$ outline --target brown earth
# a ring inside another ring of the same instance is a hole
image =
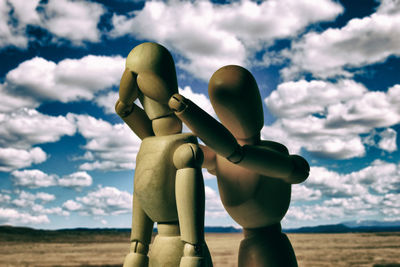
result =
[[[72,235],[62,237],[58,236],[51,237],[45,236],[38,237],[36,241],[31,239],[22,241],[0,237],[0,266],[81,266],[99,267],[104,266],[113,267],[122,265],[123,259],[129,248],[129,233]],[[346,234],[288,234],[295,250],[298,261],[300,267],[317,266],[358,266],[391,267],[395,266],[400,267],[400,233],[350,233]],[[214,266],[236,266],[238,249],[242,234],[237,232],[228,234],[207,234],[206,239],[213,258]]]

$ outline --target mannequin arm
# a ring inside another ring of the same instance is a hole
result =
[[[216,154],[213,150],[208,147],[203,145],[199,145],[199,146],[203,152],[204,157],[204,161],[203,162],[202,167],[207,169],[208,172],[214,175],[216,174]]]
[[[191,129],[193,133],[201,139],[206,145],[220,155],[234,163],[245,168],[253,170],[265,176],[279,178],[288,183],[301,183],[308,177],[309,171],[309,165],[302,157],[295,155],[289,155],[270,148],[257,145],[244,145],[242,148],[237,142],[233,135],[220,123],[191,101],[176,93],[169,101],[170,108],[174,110],[176,115]]]
[[[189,127],[192,132],[201,139],[204,143],[218,154],[224,157],[230,157],[235,151],[238,145],[236,140],[232,134],[220,123],[212,117],[191,101],[178,94],[174,94],[170,99],[168,103],[170,108],[175,111],[176,116]]]
[[[284,154],[263,146],[243,145],[242,150],[243,155],[241,161],[236,164],[255,171],[261,174],[269,177],[280,178],[286,182],[292,184],[300,183],[307,179],[309,172],[309,166],[306,160],[300,156],[296,155],[290,155]]]
[[[154,134],[152,128],[152,124],[151,120],[147,117],[147,115],[144,110],[140,108],[140,107],[133,103],[129,108],[130,109],[130,113],[126,116],[121,116],[121,112],[118,111],[124,107],[124,105],[118,100],[116,104],[116,108],[115,108],[118,114],[121,118],[130,128],[140,139],[143,139],[149,136],[154,136]]]
[[[116,103],[115,108],[116,112],[132,130],[139,138],[143,139],[146,137],[154,135],[152,128],[152,122],[147,116],[143,109],[137,106],[134,102],[138,96],[138,87],[136,81],[136,75],[127,69],[126,69],[123,74],[121,79],[119,93],[119,98]]]

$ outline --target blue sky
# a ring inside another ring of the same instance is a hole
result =
[[[145,41],[159,42],[170,50],[176,63],[180,91],[215,117],[207,95],[207,83],[213,72],[226,64],[239,64],[249,69],[257,80],[263,100],[265,124],[261,132],[262,138],[282,142],[291,152],[303,155],[311,164],[311,175],[305,183],[293,186],[291,206],[283,222],[283,227],[296,227],[356,220],[371,220],[390,221],[400,220],[400,162],[398,133],[400,129],[400,0],[318,1],[299,0],[237,1],[217,2],[201,1],[186,2],[176,1],[137,1],[7,0],[0,2],[0,223],[50,229],[80,227],[130,227],[135,158],[140,142],[113,112],[119,81],[124,68],[124,59],[133,47]],[[220,201],[215,177],[203,171],[206,185],[206,225],[237,225],[224,210]]]

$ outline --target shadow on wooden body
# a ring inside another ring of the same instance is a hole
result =
[[[309,175],[309,166],[306,160],[297,155],[290,155],[284,145],[271,141],[260,140],[260,133],[263,123],[262,103],[256,82],[250,72],[239,66],[230,65],[217,70],[211,78],[209,84],[209,94],[212,105],[221,123],[216,120],[201,109],[191,101],[178,94],[173,95],[169,101],[169,106],[175,113],[207,146],[201,146],[204,154],[204,160],[203,167],[207,168],[209,172],[216,175],[220,194],[223,205],[232,218],[244,228],[245,238],[241,244],[239,252],[239,266],[297,266],[295,256],[290,243],[286,236],[281,233],[280,222],[286,213],[290,204],[291,184],[303,182]]]

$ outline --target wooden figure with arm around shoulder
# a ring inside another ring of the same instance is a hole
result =
[[[212,105],[221,122],[220,123],[189,100],[178,94],[173,95],[169,101],[169,106],[175,113],[207,146],[201,146],[204,154],[204,160],[203,167],[207,168],[209,172],[216,175],[220,194],[223,205],[232,218],[244,228],[244,238],[241,242],[239,252],[239,266],[243,267],[260,266],[297,266],[295,255],[289,240],[281,231],[280,222],[286,213],[290,204],[291,184],[301,183],[309,176],[309,165],[305,159],[297,155],[290,155],[286,147],[278,142],[260,140],[260,132],[263,126],[263,114],[261,98],[255,79],[250,72],[240,66],[230,65],[221,68],[212,75],[209,84],[209,94]]]

